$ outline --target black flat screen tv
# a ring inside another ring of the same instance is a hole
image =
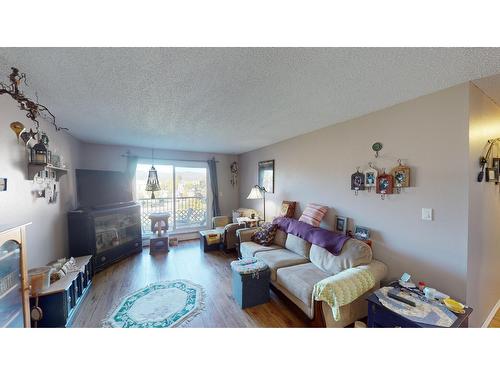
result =
[[[76,171],[77,196],[78,206],[81,209],[93,209],[102,207],[122,204],[132,202],[133,197],[131,184],[126,174],[122,172],[94,170],[78,169]]]

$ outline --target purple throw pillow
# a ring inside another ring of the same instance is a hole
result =
[[[276,232],[278,227],[276,224],[268,223],[264,223],[252,236],[251,238],[253,242],[260,244],[260,245],[269,246],[273,243]]]

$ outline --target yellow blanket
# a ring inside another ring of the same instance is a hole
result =
[[[333,316],[336,321],[340,321],[340,307],[349,304],[375,286],[375,280],[371,272],[365,269],[355,268],[350,268],[320,281],[314,287],[313,295],[315,300],[326,302],[332,309]]]

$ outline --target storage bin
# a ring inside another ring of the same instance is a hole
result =
[[[263,262],[255,258],[251,258],[247,259],[239,260],[231,262],[232,274],[232,289],[234,298],[242,308],[252,307],[260,304],[267,303],[270,299],[270,292],[269,288],[270,280],[270,271],[267,265]]]

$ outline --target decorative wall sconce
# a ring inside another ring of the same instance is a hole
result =
[[[394,178],[394,183],[398,194],[399,193],[400,193],[402,188],[409,187],[410,185],[410,168],[402,164],[402,163],[401,159],[398,159],[398,166],[392,169],[391,174]]]
[[[361,189],[369,191],[374,187],[376,188],[376,193],[381,195],[381,199],[384,200],[387,194],[394,194],[394,188],[396,188],[396,192],[400,193],[403,188],[410,186],[410,167],[403,165],[402,160],[398,158],[398,165],[390,170],[392,171],[388,174],[384,168],[381,173],[374,166],[372,162],[368,162],[368,167],[362,173],[359,167],[357,168],[357,172],[351,175],[351,190],[355,191],[356,197]],[[377,142],[372,145],[372,150],[376,152],[375,158],[378,158],[379,154],[383,147],[381,142]],[[497,158],[497,164],[500,175],[500,158]]]
[[[359,190],[365,190],[365,174],[360,172],[360,168],[358,167],[356,172],[355,173],[351,175],[351,190],[354,190],[357,197]]]
[[[239,171],[239,167],[237,162],[235,160],[230,166],[231,174],[231,178],[230,182],[233,187],[234,188],[237,184],[237,180]]]
[[[372,146],[372,150],[375,151],[375,158],[378,158],[379,156],[379,151],[381,151],[383,147],[382,143],[380,142],[375,142]]]
[[[381,194],[381,199],[384,200],[386,195],[391,194],[393,194],[393,190],[394,184],[393,176],[389,174],[386,174],[385,169],[384,169],[382,173],[377,177],[376,192],[377,194]]]
[[[364,170],[365,182],[365,186],[369,192],[374,187],[376,187],[376,183],[378,175],[378,170],[374,167],[372,163],[370,163],[372,162],[368,163],[368,168]]]

